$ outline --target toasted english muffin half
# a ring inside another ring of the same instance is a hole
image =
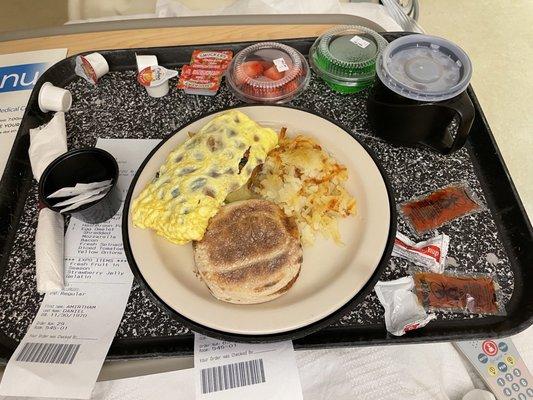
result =
[[[272,300],[284,294],[294,283],[298,277],[303,259],[303,254],[298,227],[292,218],[287,217],[276,204],[265,200],[252,199],[231,203],[222,207],[218,213],[211,219],[203,239],[193,243],[195,263],[199,274],[211,292],[217,299],[231,303],[244,304],[260,303]]]

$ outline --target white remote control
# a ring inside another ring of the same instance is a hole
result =
[[[498,400],[533,400],[533,377],[527,368],[523,360],[519,354],[511,339],[506,338],[504,339],[499,339],[479,341],[470,341],[454,342],[456,348],[462,352],[473,365]]]

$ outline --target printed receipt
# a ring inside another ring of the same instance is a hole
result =
[[[260,400],[274,399],[281,400],[303,400],[302,392],[292,341],[262,344],[235,343],[195,334],[194,353],[196,398],[200,400],[226,400],[238,398]]]
[[[36,317],[8,363],[0,387],[0,395],[12,396],[59,397],[65,398],[88,399],[126,307],[133,279],[122,247],[120,210],[112,219],[97,225],[86,224],[72,217],[65,236],[65,289],[59,292],[46,294]],[[117,139],[98,139],[97,146],[109,152],[116,158],[120,168],[120,175],[117,184],[124,198],[132,178],[142,161],[159,140]]]

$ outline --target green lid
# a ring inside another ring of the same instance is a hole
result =
[[[387,46],[387,41],[373,30],[359,26],[339,26],[328,31],[317,39],[310,50],[310,62],[313,69],[331,88],[342,93],[353,93],[361,90],[371,84],[375,77],[375,64],[377,56]]]

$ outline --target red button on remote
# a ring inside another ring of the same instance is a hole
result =
[[[494,341],[490,340],[485,340],[482,345],[482,348],[485,354],[486,354],[489,356],[493,356],[497,354],[498,350],[497,344]]]

